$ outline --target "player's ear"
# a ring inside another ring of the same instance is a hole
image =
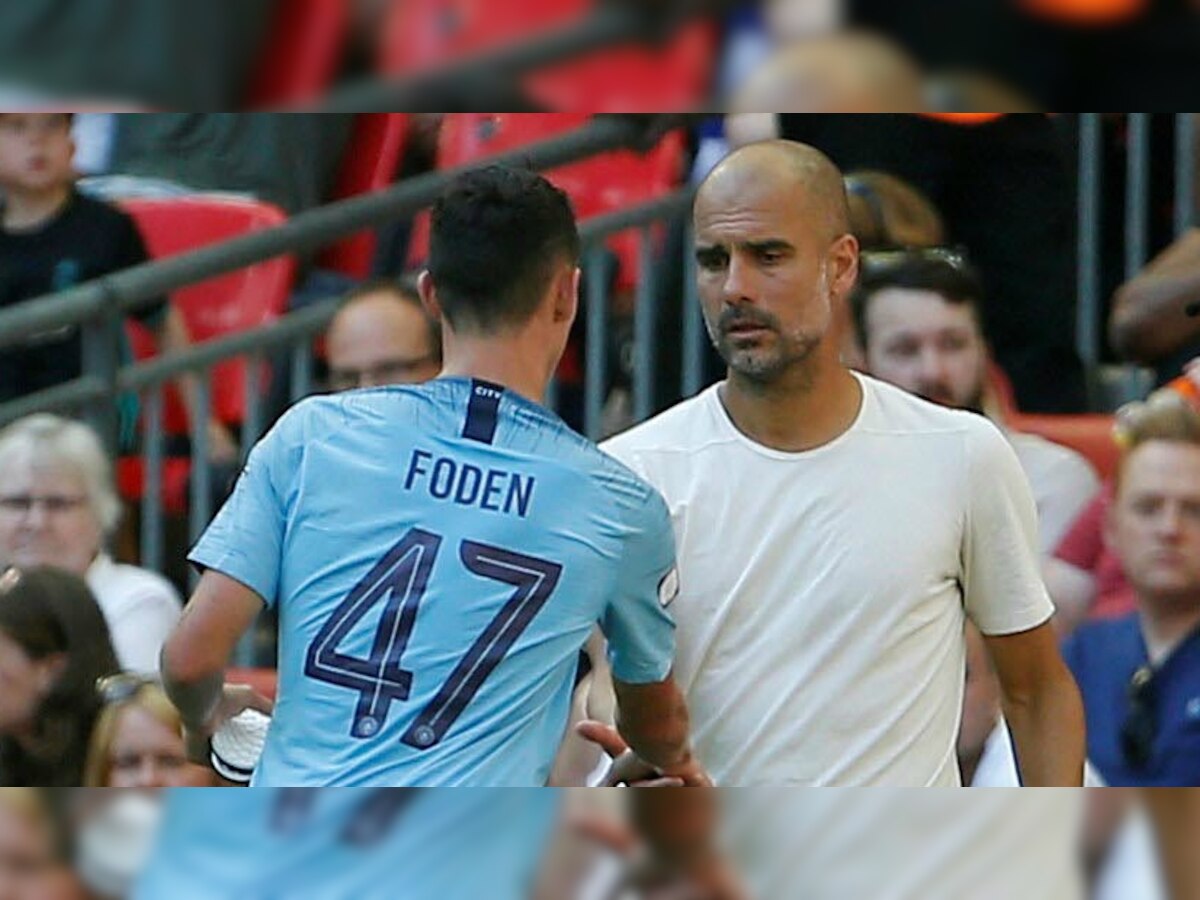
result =
[[[431,276],[428,270],[423,270],[418,277],[417,282],[418,293],[422,304],[428,315],[437,321],[442,321],[442,314],[439,302],[436,295],[436,289]]]
[[[578,308],[578,300],[581,281],[581,269],[577,266],[568,266],[563,268],[556,280],[553,293],[553,316],[556,323],[566,322],[570,323],[574,321]]]

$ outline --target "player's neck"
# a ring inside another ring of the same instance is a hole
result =
[[[14,190],[6,192],[3,209],[3,226],[6,230],[17,231],[27,231],[39,228],[55,216],[65,205],[71,196],[72,188],[70,184],[65,184],[49,192],[42,191],[31,193]]]
[[[817,448],[837,438],[850,428],[857,417],[863,400],[861,385],[847,369],[837,365],[815,367],[809,371],[766,384],[750,380],[731,372],[719,392],[720,399],[736,428],[753,441],[771,449],[787,452],[800,452]]]
[[[550,373],[538,362],[540,354],[524,352],[520,341],[498,342],[493,339],[477,340],[460,338],[447,348],[442,371],[442,376],[478,379],[499,385],[539,404],[544,404]]]

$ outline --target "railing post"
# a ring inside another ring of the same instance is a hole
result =
[[[650,225],[639,226],[638,261],[639,276],[637,284],[634,317],[633,415],[635,422],[641,422],[650,417],[654,410],[655,367],[657,358],[657,294],[654,276],[653,237]]]
[[[1195,120],[1193,113],[1175,113],[1175,159],[1176,173],[1175,178],[1174,229],[1176,236],[1191,228],[1195,220],[1196,190],[1196,168],[1198,163],[1197,154]]]
[[[145,428],[143,440],[143,494],[141,504],[140,558],[142,566],[160,572],[163,564],[163,508],[162,485],[164,467],[163,456],[163,385],[157,385],[147,390],[144,418]]]
[[[106,402],[90,404],[86,409],[85,418],[100,437],[111,458],[116,458],[120,448],[120,416],[118,400],[117,375],[120,364],[120,350],[123,340],[123,318],[108,280],[102,280],[100,286],[106,300],[97,318],[80,324],[82,345],[82,372],[100,378],[106,388]]]
[[[584,398],[584,424],[586,436],[594,441],[600,439],[607,378],[607,357],[609,346],[609,301],[603,242],[598,239],[587,249],[585,269],[587,274],[586,347]]]
[[[699,296],[697,276],[697,265],[694,252],[694,234],[689,218],[684,235],[682,266],[684,271],[682,321],[683,325],[682,372],[681,383],[683,398],[695,396],[702,389],[706,333]]]

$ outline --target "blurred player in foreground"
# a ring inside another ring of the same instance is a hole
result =
[[[598,791],[566,793],[555,789],[298,789],[241,791],[171,790],[167,796],[165,818],[149,864],[139,879],[133,900],[224,900],[235,897],[250,900],[336,900],[341,897],[368,900],[566,900],[576,896],[577,876],[570,865],[568,848],[579,845],[568,812],[587,814]],[[619,809],[611,827],[628,843],[644,838],[646,851],[619,868],[615,883],[636,890],[640,900],[746,900],[710,839],[716,834],[707,791],[630,791],[642,796],[627,824]]]
[[[205,573],[163,655],[163,679],[190,732],[194,757],[204,759],[204,741],[253,699],[221,688],[232,648],[266,604],[278,610],[280,625],[279,696],[254,784],[277,786],[531,786],[545,783],[565,726],[578,653],[597,623],[608,639],[623,735],[646,763],[676,783],[707,783],[689,748],[687,711],[671,675],[675,630],[667,608],[676,592],[673,539],[666,507],[654,489],[570,430],[541,403],[577,310],[579,237],[567,197],[543,178],[527,171],[493,167],[465,174],[445,192],[433,209],[430,266],[418,284],[425,307],[443,320],[443,376],[422,385],[380,387],[307,400],[289,411],[252,453],[233,495],[189,557]]]

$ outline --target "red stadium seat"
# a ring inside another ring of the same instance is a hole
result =
[[[347,146],[334,195],[336,200],[389,187],[393,182],[403,154],[409,122],[409,115],[402,113],[358,114],[353,133]],[[327,248],[320,256],[320,265],[359,279],[366,278],[370,273],[377,241],[375,231],[367,230],[350,236]]]
[[[323,93],[337,73],[349,23],[348,4],[334,0],[286,0],[278,4],[268,43],[258,65],[248,96],[249,105],[256,107],[289,106],[311,101]]]
[[[1092,464],[1102,479],[1106,480],[1115,473],[1120,453],[1113,437],[1114,416],[1095,414],[1068,415],[1016,414],[1009,423],[1016,430],[1039,435],[1049,440],[1075,450],[1085,456]]]
[[[541,31],[549,30],[584,16],[594,0],[517,0],[513,3],[494,0],[404,0],[393,5],[382,35],[379,57],[380,72],[395,75],[427,71],[445,62],[515,42]]]
[[[181,312],[194,342],[198,342],[263,325],[283,314],[293,282],[295,263],[291,257],[280,257],[184,288],[174,294],[170,300]],[[120,202],[121,207],[135,219],[152,258],[166,257],[282,223],[287,217],[278,207],[256,201],[198,196],[164,199],[129,198]],[[244,415],[245,368],[241,360],[230,360],[214,366],[212,374],[212,411],[219,420],[231,424],[240,422]],[[124,497],[135,500],[141,496],[142,479],[140,458],[122,462],[117,474]],[[185,434],[188,420],[179,399],[168,388],[164,410],[164,428],[168,434]],[[166,467],[163,496],[168,509],[182,509],[186,477],[180,477],[177,468]],[[155,345],[149,331],[134,321],[126,327],[135,358],[144,359],[154,355]]]
[[[688,111],[704,107],[710,90],[718,41],[717,31],[711,22],[697,21],[683,29],[662,48],[620,47],[589,55],[579,60],[535,73],[525,80],[525,87],[534,101],[549,109],[586,109],[592,112],[637,112]]]
[[[547,176],[571,197],[577,216],[582,219],[606,213],[669,193],[680,183],[684,156],[684,135],[673,131],[646,155],[624,150],[603,154],[547,171]],[[548,138],[582,126],[588,118],[588,113],[511,114],[507,113],[466,113],[447,116],[442,128],[438,156],[438,168],[452,168]],[[636,283],[638,244],[637,233],[630,232],[614,236],[609,245],[620,259],[619,286],[628,288]],[[423,215],[417,219],[410,251],[410,264],[423,262],[428,252],[428,217]]]

